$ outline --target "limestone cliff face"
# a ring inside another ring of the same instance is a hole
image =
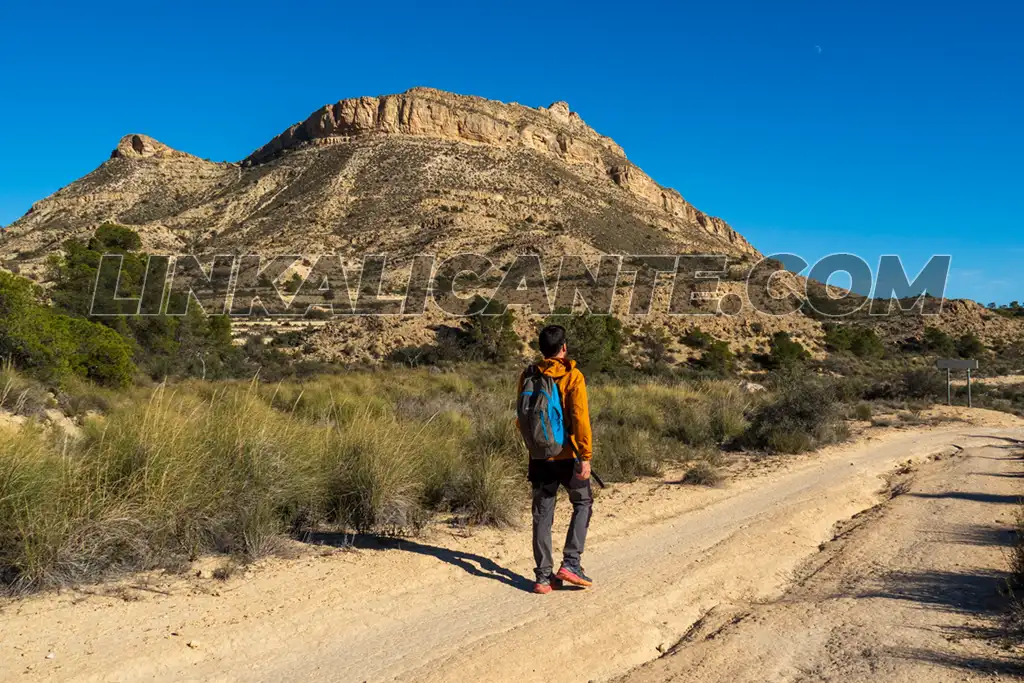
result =
[[[387,253],[400,258],[427,251],[440,255],[469,250],[501,259],[527,250],[548,255],[640,254],[702,252],[756,259],[757,251],[727,224],[694,208],[677,191],[662,187],[629,161],[620,146],[596,132],[563,102],[535,108],[416,87],[402,94],[348,99],[323,107],[238,163],[216,163],[176,150],[143,134],[125,135],[101,167],[35,204],[25,216],[10,226],[0,246],[0,259],[27,267],[41,262],[67,238],[84,238],[102,222],[111,221],[136,228],[151,251],[194,250],[273,253]]]
[[[249,156],[242,164],[255,165],[268,161],[289,150],[304,146],[350,142],[353,138],[377,135],[403,135],[502,147],[522,147],[536,151],[608,179],[673,217],[681,218],[727,241],[741,251],[757,254],[752,246],[723,220],[706,215],[691,205],[675,190],[661,187],[641,170],[628,162],[624,152],[614,141],[595,132],[563,101],[535,109],[516,104],[507,104],[474,97],[457,95],[429,88],[415,88],[400,94],[342,100],[319,109],[302,122],[292,126]]]

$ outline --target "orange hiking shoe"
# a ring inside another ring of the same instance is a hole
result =
[[[554,589],[549,581],[545,580],[546,581],[539,581],[535,583],[532,592],[536,594],[545,594],[549,593]]]
[[[576,568],[570,568],[563,565],[554,576],[554,578],[576,586],[588,587],[593,585],[593,581],[585,575],[582,567]]]

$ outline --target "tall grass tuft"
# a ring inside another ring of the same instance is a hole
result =
[[[333,520],[361,532],[380,530],[389,533],[398,533],[418,527],[422,520],[421,500],[425,491],[425,441],[420,434],[410,434],[392,419],[375,419],[367,413],[361,420],[359,416],[346,428],[337,432],[332,440],[330,456],[334,473],[328,489]]]
[[[98,571],[118,566],[136,568],[149,562],[150,554],[144,539],[146,530],[133,502],[106,493],[97,485],[86,464],[75,454],[65,450],[67,444],[33,424],[0,438],[0,579],[15,593],[47,586],[92,580]]]
[[[518,496],[525,488],[520,482],[525,481],[516,475],[516,469],[509,459],[499,454],[484,452],[467,456],[465,465],[455,490],[452,503],[455,510],[464,514],[470,523],[506,526],[514,524],[519,515],[520,507],[518,501],[527,499],[525,495]]]

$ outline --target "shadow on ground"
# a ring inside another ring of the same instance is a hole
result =
[[[928,499],[954,499],[965,500],[984,503],[1003,504],[1018,504],[1022,502],[1022,495],[991,494],[979,492],[948,491],[943,493],[910,493],[905,495],[913,497]]]
[[[1015,529],[1004,526],[990,525],[965,525],[948,532],[936,534],[945,542],[956,543],[978,546],[988,546],[1011,547],[1015,545],[1017,540],[1017,534]]]
[[[999,592],[1006,587],[1006,574],[1001,572],[963,572],[935,571],[918,573],[906,572],[894,572],[881,578],[879,587],[856,593],[857,598],[878,598],[909,601],[947,611],[980,616],[1001,614],[1006,606]]]
[[[528,592],[532,591],[533,580],[517,573],[484,556],[421,543],[407,539],[378,536],[370,534],[312,533],[303,538],[305,542],[316,545],[373,550],[398,550],[428,556],[460,568],[474,576],[494,580],[514,588]]]
[[[930,663],[950,668],[956,668],[997,675],[1024,675],[1024,664],[1018,659],[1011,658],[1003,659],[991,657],[959,655],[920,649],[889,649],[886,653],[890,656]]]

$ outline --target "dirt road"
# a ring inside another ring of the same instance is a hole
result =
[[[1024,473],[1024,444],[996,440],[927,466],[906,478],[907,491],[850,522],[840,535],[801,569],[801,576],[783,597],[768,604],[720,606],[704,617],[669,654],[622,678],[620,683],[693,682],[766,683],[780,681],[886,681],[892,683],[1021,680],[1024,675],[1024,652],[1000,648],[998,618],[1005,607],[1005,548],[1016,541],[1010,527],[1022,494],[1020,483]]]
[[[854,654],[870,649],[877,666],[895,666],[889,646],[919,653],[906,664],[956,670],[968,646],[907,640],[914,627],[942,629],[943,619],[962,626],[966,619],[936,597],[944,579],[988,573],[977,595],[991,587],[1003,558],[984,541],[990,527],[1008,526],[1020,465],[1003,446],[1024,435],[1020,422],[1002,415],[979,426],[954,426],[889,433],[805,457],[777,460],[718,489],[696,489],[662,481],[619,486],[599,497],[584,566],[599,584],[592,589],[537,596],[528,593],[531,564],[528,526],[512,531],[483,530],[468,536],[439,528],[423,538],[382,548],[333,549],[287,561],[272,561],[225,582],[210,580],[130,582],[118,586],[4,603],[0,615],[0,680],[131,681],[350,681],[381,680],[469,681],[604,680],[631,672],[639,680],[686,679],[700,665],[692,680],[824,680],[814,672],[848,671],[835,662],[849,661],[853,677],[826,680],[902,680],[894,676],[865,677]],[[967,451],[920,469],[949,474],[896,499],[886,515],[912,510],[884,524],[867,523],[875,538],[856,531],[819,553],[819,545],[832,538],[834,525],[879,503],[883,476],[899,462],[954,452],[953,443]],[[899,586],[869,583],[891,569],[917,572],[904,597]],[[705,638],[710,625],[752,614],[720,632],[728,637]],[[808,579],[809,560],[837,557]],[[883,618],[873,619],[868,600],[885,601]],[[839,590],[856,591],[835,600],[835,608],[816,608]],[[776,621],[758,629],[760,609]],[[691,639],[663,658],[689,630]],[[943,556],[921,539],[935,538]],[[788,599],[803,606],[787,612]],[[557,524],[565,523],[564,500]]]

